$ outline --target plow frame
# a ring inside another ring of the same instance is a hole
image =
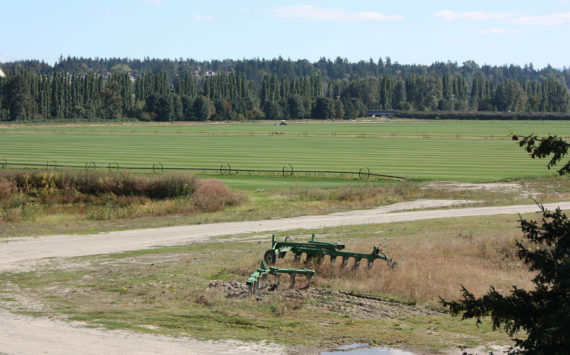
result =
[[[266,251],[264,257],[264,261],[269,265],[274,265],[277,258],[284,258],[287,252],[291,252],[295,254],[295,261],[300,261],[302,255],[304,252],[307,256],[306,262],[310,262],[313,258],[317,258],[317,262],[321,262],[325,255],[329,255],[331,264],[335,262],[337,257],[342,257],[341,267],[345,267],[350,258],[354,258],[355,262],[353,268],[358,268],[360,264],[361,260],[367,260],[368,267],[372,267],[375,260],[379,259],[387,262],[388,266],[393,268],[398,266],[399,264],[387,256],[380,247],[374,246],[371,253],[350,252],[344,251],[345,245],[343,244],[315,241],[315,233],[308,242],[297,242],[289,241],[289,237],[286,237],[284,241],[277,241],[274,234],[272,237],[272,248]]]
[[[246,283],[249,287],[250,295],[255,295],[257,290],[266,287],[267,275],[274,275],[275,277],[276,286],[280,285],[279,284],[281,274],[288,274],[290,277],[290,283],[289,288],[295,288],[295,279],[296,275],[306,275],[306,284],[301,289],[309,288],[311,279],[316,273],[313,269],[301,269],[279,268],[272,266],[268,266],[266,262],[262,261],[260,266],[248,279]]]

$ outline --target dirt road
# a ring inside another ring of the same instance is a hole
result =
[[[5,239],[6,243],[0,245],[0,272],[25,270],[43,258],[84,256],[145,249],[160,246],[170,246],[207,241],[218,236],[275,231],[284,231],[296,229],[312,229],[350,225],[385,223],[441,218],[526,213],[539,211],[537,205],[524,205],[489,207],[478,207],[409,211],[415,209],[440,208],[469,203],[471,201],[443,200],[420,200],[409,202],[399,203],[374,209],[336,213],[327,215],[307,216],[269,220],[193,225],[148,229],[122,231],[87,235],[64,235],[15,238]],[[549,210],[559,206],[563,209],[570,209],[570,201],[545,205]]]
[[[491,207],[477,207],[424,210],[428,208],[440,208],[465,204],[471,201],[435,200],[421,200],[386,206],[370,210],[345,212],[319,216],[308,216],[256,221],[222,223],[124,231],[87,235],[68,235],[16,238],[4,239],[0,247],[0,273],[25,270],[38,264],[43,258],[68,257],[109,253],[207,241],[216,236],[299,229],[312,229],[337,226],[396,222],[440,218],[526,213],[539,211],[537,205],[526,205]],[[281,353],[283,348],[264,344],[252,344],[233,341],[209,342],[183,338],[171,338],[124,331],[112,331],[82,327],[82,323],[72,323],[42,318],[35,318],[19,315],[0,309],[0,353],[17,354],[55,354],[70,353],[93,354],[122,354],[126,353],[147,354],[167,353],[177,354]],[[570,209],[570,201],[544,205],[549,209],[557,208]]]
[[[80,322],[66,322],[45,318],[39,318],[17,315],[4,310],[0,310],[0,353],[13,354],[175,354],[257,354],[282,353],[281,347],[255,343],[245,343],[237,341],[222,341],[218,342],[202,341],[186,338],[177,338],[124,331],[87,328]]]

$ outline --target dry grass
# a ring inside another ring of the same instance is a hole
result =
[[[386,239],[379,243],[369,239],[357,241],[352,238],[346,245],[345,250],[371,253],[373,244],[381,244],[389,256],[400,263],[400,268],[392,269],[383,261],[377,259],[371,269],[367,269],[366,260],[362,260],[358,270],[352,270],[352,258],[345,269],[340,268],[340,257],[335,265],[331,265],[327,256],[320,265],[310,265],[318,271],[313,283],[318,287],[329,287],[349,290],[359,293],[380,295],[404,301],[438,306],[440,297],[448,299],[456,299],[460,297],[460,286],[464,285],[476,295],[483,295],[492,284],[500,291],[507,292],[514,284],[521,288],[532,288],[531,274],[516,256],[515,240],[520,237],[520,232],[514,230],[507,232],[488,235],[474,234],[455,231],[453,236],[419,235]],[[288,255],[284,264],[296,267],[306,267],[305,263],[294,263]]]
[[[137,196],[152,199],[163,199],[189,196],[196,190],[199,179],[194,175],[187,173],[170,173],[159,175],[112,173],[104,171],[73,171],[69,170],[57,171],[48,171],[37,170],[33,171],[0,171],[0,197],[4,199],[17,192],[21,192],[29,198],[39,201],[45,204],[94,202],[105,201],[111,198]]]
[[[24,222],[41,222],[51,219],[54,215],[65,214],[71,219],[77,218],[92,221],[104,221],[185,214],[192,214],[218,211],[230,205],[237,205],[247,199],[235,193],[217,180],[211,179],[200,182],[199,177],[186,173],[170,173],[158,175],[130,174],[117,174],[101,171],[41,171],[0,171],[0,224],[16,224]]]
[[[15,182],[11,180],[1,177],[0,178],[0,200],[8,199],[16,193],[17,193],[17,186]]]
[[[420,188],[420,184],[404,182],[406,183],[396,182],[398,183],[385,183],[381,185],[374,184],[366,185],[348,185],[343,187],[330,189],[316,188],[295,188],[287,192],[287,197],[303,201],[312,201],[337,202],[359,206],[370,206],[405,200],[411,200],[422,197],[425,193]]]
[[[213,212],[221,210],[228,206],[236,205],[247,200],[246,196],[237,194],[228,188],[218,180],[214,179],[207,179],[199,182],[198,187],[193,195],[193,200],[196,207],[202,211],[207,212]]]

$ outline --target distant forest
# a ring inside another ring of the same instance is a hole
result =
[[[342,58],[331,60],[323,58],[313,63],[306,60],[264,59],[209,61],[150,59],[141,60],[116,58],[104,59],[61,57],[54,66],[35,60],[2,63],[1,68],[6,74],[6,78],[0,78],[0,121],[94,120],[134,118],[144,121],[194,121],[217,120],[332,118],[347,119],[363,116],[370,110],[396,110],[408,113],[444,113],[469,114],[477,119],[479,113],[497,112],[544,113],[568,113],[569,101],[570,69],[556,69],[549,66],[536,71],[532,65],[518,66],[480,66],[471,60],[462,64],[437,62],[431,65],[400,65],[389,58],[352,63]]]

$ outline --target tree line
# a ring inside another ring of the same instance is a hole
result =
[[[465,63],[461,68],[449,63],[443,66],[434,64],[422,72],[416,72],[415,66],[407,66],[405,72],[381,72],[379,68],[405,67],[385,61],[351,64],[344,61],[322,61],[297,68],[297,62],[281,60],[265,61],[253,61],[257,67],[246,61],[230,61],[232,71],[207,72],[208,74],[194,70],[172,72],[174,62],[91,60],[63,60],[52,67],[36,62],[20,62],[2,66],[9,76],[0,79],[0,120],[9,121],[34,120],[103,119],[137,118],[144,121],[183,121],[266,119],[340,118],[349,119],[365,115],[368,110],[400,110],[414,112],[555,112],[568,112],[569,95],[563,71],[548,69],[536,71],[527,67],[519,70],[504,68],[485,69],[473,63]],[[136,71],[131,68],[137,64],[142,68],[144,63],[162,63],[163,71]],[[363,75],[345,77],[342,72],[349,69],[353,71],[363,65]],[[111,65],[111,72],[90,70],[94,63]],[[318,65],[326,67],[323,72]]]
[[[473,61],[465,61],[461,65],[456,62],[436,62],[430,65],[408,64],[400,64],[389,57],[350,62],[345,58],[338,57],[334,60],[322,58],[315,62],[311,62],[305,59],[297,60],[285,59],[281,57],[269,59],[260,58],[236,60],[227,59],[223,60],[198,61],[191,59],[165,59],[147,58],[141,59],[119,58],[98,58],[66,57],[62,56],[53,66],[42,61],[28,60],[3,63],[1,68],[5,71],[25,70],[38,74],[49,74],[56,72],[79,74],[87,72],[104,73],[126,72],[145,73],[165,73],[169,80],[187,73],[202,75],[206,73],[233,72],[244,74],[259,87],[265,74],[274,74],[280,77],[301,77],[319,74],[325,82],[340,79],[354,80],[369,77],[388,76],[403,79],[412,74],[422,75],[429,74],[440,76],[447,74],[464,78],[469,82],[480,75],[496,84],[507,79],[515,81],[538,80],[549,78],[561,81],[570,87],[570,68],[555,69],[549,65],[537,70],[531,63],[523,66],[513,65],[492,66],[488,65],[479,65]]]

